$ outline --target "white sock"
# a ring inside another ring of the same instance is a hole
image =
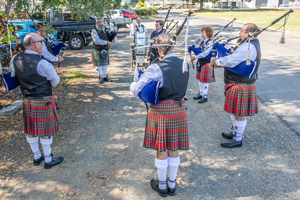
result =
[[[136,56],[136,65],[140,64],[139,63],[139,60],[140,56]]]
[[[103,69],[102,71],[102,66],[97,66],[97,70],[99,74],[99,77],[102,78],[102,73]]]
[[[236,129],[236,133],[235,137],[234,137],[236,141],[241,141],[242,139],[243,134],[247,123],[247,119],[242,121],[235,120],[235,127],[237,127]]]
[[[27,135],[27,140],[30,145],[31,148],[34,155],[34,159],[36,160],[40,158],[41,157],[41,153],[40,152],[38,143],[39,139],[39,137],[35,137],[29,138]]]
[[[40,138],[40,143],[42,144],[43,148],[43,149],[45,160],[46,163],[50,163],[52,161],[51,150],[51,145],[53,141],[53,137],[49,138],[51,139],[46,139]]]
[[[210,83],[202,83],[203,90],[203,94],[206,99],[207,97],[208,90],[209,84]]]
[[[107,72],[108,66],[107,65],[102,67],[103,71],[103,72],[104,77],[103,75],[104,79],[107,75]]]
[[[168,158],[164,160],[160,160],[155,157],[155,166],[157,169],[157,174],[159,182],[159,188],[163,190],[164,189],[166,189],[166,177],[168,165]]]
[[[173,189],[174,187],[175,189],[176,183],[176,178],[178,170],[178,168],[180,164],[180,156],[179,156],[176,158],[170,157],[168,158],[169,162],[169,174],[168,187]],[[172,182],[169,181],[171,180]]]
[[[235,119],[236,121],[235,116],[234,114],[230,114],[230,116],[232,121],[233,127],[232,125],[233,129],[232,131],[235,132]]]
[[[199,90],[201,97],[203,94],[202,83],[199,81],[198,82],[199,86]]]
[[[143,59],[143,63],[145,63],[145,56],[143,56],[142,59]]]

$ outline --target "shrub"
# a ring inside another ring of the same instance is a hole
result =
[[[158,11],[152,8],[147,8],[149,9],[141,9],[135,10],[137,16],[138,15],[142,16],[149,15],[154,15],[158,13]]]

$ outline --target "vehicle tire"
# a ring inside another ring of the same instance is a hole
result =
[[[78,50],[82,49],[84,44],[84,40],[82,36],[79,34],[75,34],[71,36],[68,41],[69,47],[73,50]]]
[[[162,9],[160,6],[159,10],[161,11]]]

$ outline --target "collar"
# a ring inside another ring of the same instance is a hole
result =
[[[158,33],[163,29],[160,29],[156,32]]]
[[[173,53],[169,53],[171,54],[167,54],[164,58],[173,57],[175,57],[175,54]]]
[[[26,49],[24,53],[30,54],[34,54],[38,55],[38,53],[34,51]]]
[[[210,39],[208,38],[207,38],[203,41],[206,42]]]

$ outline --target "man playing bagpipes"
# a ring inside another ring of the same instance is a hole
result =
[[[261,58],[261,53],[259,40],[255,37],[248,43],[243,43],[231,54],[227,54],[219,59],[213,58],[211,60],[211,64],[215,67],[224,67],[225,97],[224,111],[230,113],[233,125],[233,131],[229,133],[222,132],[222,136],[226,139],[231,140],[220,144],[225,148],[233,148],[242,146],[242,138],[247,122],[246,116],[252,116],[258,113],[258,107],[256,87],[257,72]],[[246,39],[248,35],[258,30],[258,28],[255,24],[249,23],[244,25],[240,32],[240,40]],[[243,75],[243,74],[250,66],[252,70],[251,74]],[[218,51],[220,57],[221,52]],[[249,64],[246,64],[248,60]]]
[[[11,63],[14,64],[9,66],[14,69],[16,78],[20,85],[24,98],[23,103],[24,133],[27,134],[27,140],[31,147],[34,157],[33,165],[35,166],[39,165],[45,159],[44,169],[48,169],[63,162],[64,157],[54,158],[51,152],[51,145],[53,140],[53,136],[59,131],[58,121],[56,107],[52,94],[52,86],[55,86],[59,83],[60,79],[51,63],[46,60],[41,58],[43,42],[41,37],[35,33],[30,33],[25,36],[23,41],[26,51],[13,57]],[[40,154],[38,140],[42,145],[44,154]]]
[[[61,57],[55,57],[60,53],[58,52],[55,56],[54,51],[53,46],[50,42],[48,38],[46,33],[45,32],[45,27],[39,24],[37,30],[37,34],[41,36],[43,44],[42,51],[42,55],[46,60],[52,64],[55,62],[62,62],[64,59],[64,53],[61,54]],[[62,43],[61,43],[63,46],[65,49],[65,45]]]
[[[155,40],[158,36],[164,32],[163,25],[164,27],[164,22],[161,20],[157,20],[155,24],[155,28],[156,30],[152,32],[149,38],[148,39],[148,44],[150,44],[150,40],[152,39]],[[152,51],[150,59],[150,63],[155,60],[155,59],[159,57],[158,49],[155,47],[151,49],[153,50]]]
[[[203,103],[207,102],[207,95],[209,84],[209,83],[214,82],[215,82],[215,79],[213,71],[213,67],[209,65],[212,54],[212,45],[211,47],[206,49],[206,50],[201,51],[197,51],[197,55],[195,50],[194,52],[196,55],[190,57],[192,63],[195,59],[198,59],[197,64],[197,70],[196,79],[198,79],[199,83],[199,87],[200,91],[197,96],[193,97],[194,100],[199,100],[198,103]],[[203,40],[204,46],[210,45],[212,43],[211,39],[213,36],[213,28],[209,26],[205,26],[201,28],[201,32]],[[201,49],[201,44],[199,48]],[[190,50],[191,46],[190,48],[189,46],[189,52]]]
[[[93,46],[92,55],[92,61],[93,65],[97,67],[97,70],[99,74],[99,81],[97,81],[101,84],[105,82],[103,81],[111,82],[112,80],[108,77],[107,72],[108,65],[110,64],[109,55],[109,47],[113,45],[113,44],[117,42],[117,36],[115,36],[113,40],[109,42],[109,32],[108,28],[104,26],[103,19],[99,17],[96,21],[96,23],[95,27],[92,31]],[[103,72],[103,77],[102,75]]]
[[[159,55],[165,58],[162,60],[150,65],[137,81],[132,83],[130,89],[131,96],[137,96],[146,85],[154,81],[159,81],[159,100],[157,106],[151,104],[148,111],[145,132],[144,142],[143,146],[147,148],[152,148],[158,151],[155,160],[155,164],[157,171],[158,180],[152,179],[150,183],[152,188],[161,196],[165,197],[168,195],[175,196],[175,186],[177,173],[180,162],[180,158],[178,154],[178,150],[189,150],[189,142],[187,112],[186,107],[184,104],[184,98],[187,88],[189,76],[189,72],[182,69],[184,60],[177,58],[173,52],[175,46],[166,46],[170,44],[171,44],[171,36],[167,33],[163,33],[157,37],[156,44]],[[166,176],[168,167],[169,169],[168,185]],[[160,46],[160,44],[167,44],[164,46]],[[167,52],[167,48],[171,49]]]
[[[146,26],[145,26],[142,24],[141,23],[142,21],[141,16],[137,16],[136,19],[137,25],[133,26],[130,33],[131,36],[135,36],[136,31],[141,32],[147,32],[147,30]],[[139,67],[139,60],[140,56],[138,56],[137,55],[136,60],[137,67]],[[143,64],[144,67],[145,65],[145,56],[142,56]],[[148,40],[144,41],[147,42],[147,41]]]

